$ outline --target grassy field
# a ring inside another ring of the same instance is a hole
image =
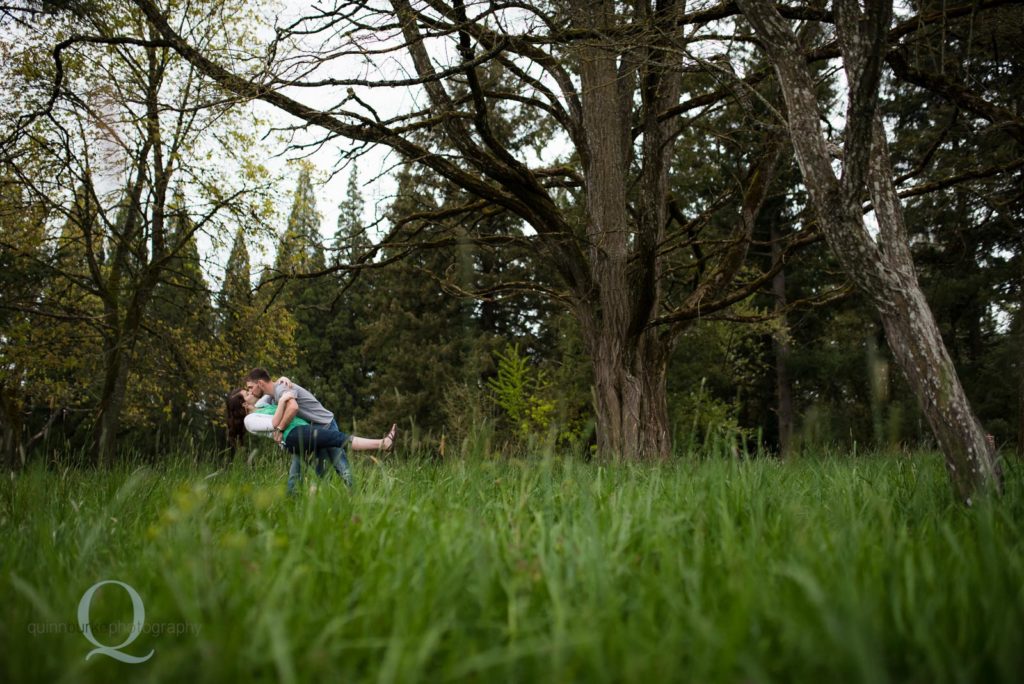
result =
[[[918,455],[736,462],[687,460],[663,466],[600,465],[552,460],[357,463],[357,487],[350,493],[329,477],[315,494],[284,497],[284,460],[222,470],[206,465],[127,468],[113,472],[31,469],[0,483],[2,619],[0,623],[0,681],[419,681],[750,682],[773,681],[1020,681],[1024,668],[1024,483],[1019,463],[1010,462],[1006,496],[966,509],[954,503],[938,457]],[[130,641],[120,652],[150,659],[130,665],[96,653],[79,626],[78,611],[87,589],[105,579],[130,584],[145,605],[141,629],[132,641],[133,602],[127,589],[105,584],[86,605],[93,639],[106,646]]]

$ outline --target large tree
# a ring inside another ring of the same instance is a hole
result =
[[[1024,99],[1024,5],[1017,4],[955,19],[908,38],[886,56],[897,79],[886,91],[880,104],[890,130],[900,131],[890,143],[897,178],[914,178],[916,182],[944,186],[933,193],[909,195],[904,201],[907,225],[921,282],[968,395],[980,419],[999,445],[1016,439],[1019,421],[1007,410],[1019,401],[1019,378],[1008,370],[1020,367],[1019,340],[1012,339],[1012,316],[1020,297],[1021,222],[1024,217],[1024,136],[1013,134],[1012,120],[984,116],[986,109],[1021,112]],[[922,4],[935,11],[942,8],[940,0],[930,0]],[[979,164],[1001,172],[978,173]],[[942,182],[948,177],[960,177],[956,185]]]
[[[330,276],[331,290],[325,302],[323,335],[329,340],[329,352],[322,360],[325,387],[318,396],[337,414],[340,424],[355,431],[356,422],[365,417],[373,403],[368,388],[368,381],[375,371],[376,354],[365,346],[366,341],[365,326],[376,313],[373,301],[376,288],[372,269],[337,273]],[[364,218],[365,201],[360,190],[358,168],[354,165],[350,172],[345,196],[339,203],[339,213],[330,253],[330,265],[336,267],[343,264],[372,264],[373,247]]]
[[[842,150],[835,150],[841,157],[841,175],[836,174],[830,141],[821,126],[822,112],[804,49],[790,23],[772,4],[755,0],[740,0],[739,4],[774,67],[784,94],[790,136],[813,208],[827,240],[851,278],[879,311],[891,350],[907,378],[946,457],[947,468],[959,496],[968,502],[977,491],[1001,488],[1001,476],[983,430],[972,409],[918,281],[907,234],[902,205],[896,189],[886,133],[877,105],[883,65],[892,25],[892,2],[869,2],[863,11],[856,0],[837,0],[834,4],[836,33],[848,87]],[[864,200],[869,198],[878,226],[877,237],[872,235],[864,217]]]
[[[26,407],[31,404],[32,395],[41,388],[40,376],[65,367],[69,360],[62,357],[52,343],[63,339],[53,333],[64,325],[59,315],[43,320],[34,320],[29,313],[47,293],[45,277],[48,273],[45,235],[46,209],[41,203],[32,201],[13,177],[5,173],[0,175],[0,452],[0,458],[12,468],[23,464],[31,438],[27,438]],[[46,390],[55,395],[52,386]]]
[[[295,342],[302,352],[295,367],[282,367],[278,361],[269,366],[279,374],[289,374],[300,384],[319,396],[325,388],[331,345],[325,330],[331,303],[337,293],[329,279],[298,279],[294,277],[323,272],[327,262],[320,229],[322,217],[317,208],[311,166],[302,164],[285,228],[278,242],[273,271],[274,277],[262,286],[269,287],[269,294],[281,306],[290,312],[296,323]]]

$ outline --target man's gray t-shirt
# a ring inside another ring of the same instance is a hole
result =
[[[326,409],[311,392],[293,382],[290,387],[281,381],[274,385],[274,395],[275,403],[279,403],[282,394],[287,391],[295,392],[298,408],[298,416],[314,425],[329,425],[334,419],[334,414]]]

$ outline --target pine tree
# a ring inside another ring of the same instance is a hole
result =
[[[285,275],[307,274],[323,270],[326,264],[320,231],[322,217],[316,207],[316,198],[311,175],[312,167],[308,164],[302,164],[286,228],[279,242],[275,266],[275,270]]]
[[[275,298],[275,304],[288,311],[295,324],[294,341],[299,353],[294,363],[286,365],[279,360],[267,367],[274,374],[288,375],[297,383],[320,397],[327,388],[327,379],[324,375],[324,360],[330,356],[332,345],[325,332],[333,290],[329,279],[295,277],[325,271],[326,259],[320,232],[322,217],[317,208],[310,164],[304,164],[301,168],[286,228],[279,242],[274,269],[275,281],[269,284],[269,295]]]
[[[353,166],[349,176],[345,197],[339,204],[339,212],[333,247],[332,263],[336,265],[344,263],[352,264],[367,257],[373,244],[364,225],[363,215],[365,208],[365,201],[360,191],[358,167]]]
[[[440,212],[441,220],[407,222],[397,227],[383,253],[386,260],[406,253],[414,242],[430,243],[432,236],[458,234],[460,221],[472,221],[477,232],[485,230],[495,238],[489,246],[474,245],[469,241],[440,240],[438,245],[413,251],[375,275],[364,331],[365,347],[374,367],[368,390],[374,402],[369,421],[375,428],[395,420],[408,421],[435,435],[446,431],[448,393],[462,401],[477,401],[486,395],[486,379],[496,373],[495,358],[508,344],[515,343],[535,362],[555,360],[565,341],[566,327],[553,324],[558,312],[537,293],[494,291],[476,301],[464,295],[468,292],[487,292],[500,280],[543,284],[543,274],[528,270],[515,239],[522,236],[518,224],[506,215],[445,217],[446,208],[466,203],[462,190],[407,168],[400,173],[397,196],[389,214],[396,218],[416,213]],[[578,410],[558,406],[560,418]],[[567,378],[566,387],[575,384]]]
[[[244,229],[239,227],[235,235],[226,265],[223,283],[217,297],[218,321],[218,328],[224,335],[231,336],[237,334],[236,326],[241,312],[253,304],[250,274],[251,269],[249,252],[246,245]]]
[[[259,318],[250,278],[251,269],[250,256],[246,243],[244,229],[240,226],[236,232],[225,268],[225,273],[221,288],[217,296],[217,328],[223,366],[227,371],[230,385],[234,386],[243,375],[256,364],[252,359],[259,340],[254,325]]]
[[[358,185],[358,168],[353,168],[350,174],[346,196],[339,205],[337,229],[334,235],[331,262],[338,272],[325,279],[323,290],[330,293],[328,320],[323,332],[330,343],[328,352],[318,358],[307,354],[307,363],[316,367],[317,375],[324,378],[321,398],[336,414],[340,424],[352,427],[366,417],[372,403],[368,385],[369,379],[374,373],[373,359],[365,346],[364,324],[374,315],[370,307],[379,271],[369,268],[372,244],[366,232],[363,219],[365,204]]]
[[[369,382],[369,391],[374,403],[368,421],[373,428],[400,421],[436,433],[443,429],[444,416],[440,399],[447,385],[475,372],[468,364],[465,349],[467,318],[465,304],[446,294],[433,276],[444,273],[458,263],[456,250],[449,248],[416,251],[384,270],[375,281],[374,311],[364,327],[366,353],[373,357],[376,370]],[[399,174],[397,198],[392,208],[393,216],[403,216],[418,210],[437,209],[430,192],[438,188],[424,175],[414,173],[407,168]],[[430,236],[430,223],[409,222],[400,228],[383,254],[386,259],[405,251],[411,235]]]
[[[251,307],[239,323],[244,342],[236,351],[239,361],[233,368],[238,368],[238,375],[232,378],[237,383],[246,371],[254,367],[264,367],[274,374],[291,373],[296,366],[298,323],[279,291],[281,280],[271,266],[265,265],[261,269]]]

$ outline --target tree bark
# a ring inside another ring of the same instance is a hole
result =
[[[3,420],[0,432],[0,452],[3,456],[9,470],[14,471],[24,465],[24,453],[22,443],[23,420],[20,405],[9,387],[3,387],[0,393],[0,409]]]
[[[582,330],[592,360],[594,409],[597,417],[597,452],[607,457],[626,460],[667,458],[671,453],[666,384],[667,361],[672,348],[651,329],[636,337],[613,337],[607,334],[607,323],[584,313]]]
[[[1018,354],[1017,359],[1019,380],[1018,403],[1018,419],[1017,452],[1018,457],[1024,458],[1024,240],[1021,240],[1017,257],[1020,271],[1020,279],[1018,285],[1018,294],[1019,298],[1016,324],[1017,328],[1016,332],[1018,340]]]
[[[792,389],[788,365],[790,353],[789,342],[776,334],[772,341],[775,360],[776,390],[776,409],[780,455],[784,457],[789,455],[793,446],[794,414],[792,396]],[[787,304],[785,281],[785,269],[783,268],[772,278],[772,291],[775,301],[776,314],[782,322],[786,322],[785,308]],[[770,232],[770,239],[772,247],[772,259],[775,263],[781,256],[780,240],[781,236],[776,226],[772,225]]]
[[[103,378],[93,437],[94,459],[98,465],[105,466],[113,463],[116,455],[116,441],[120,426],[135,347],[141,334],[146,310],[160,273],[159,266],[150,264],[149,271],[138,284],[129,301],[122,320],[118,317],[119,307],[115,307],[108,315],[110,333],[105,341],[103,356]],[[156,211],[163,213],[163,203],[158,201]]]
[[[93,437],[95,463],[101,467],[112,464],[116,455],[116,441],[127,385],[127,374],[128,364],[124,359],[124,351],[117,336],[109,340],[104,349],[103,358],[104,374]]]
[[[976,494],[989,490],[1001,491],[1001,474],[968,401],[919,284],[910,253],[900,201],[896,193],[884,130],[875,108],[880,77],[880,57],[890,8],[869,5],[872,14],[863,16],[855,0],[836,0],[837,24],[849,86],[842,177],[837,179],[820,125],[821,120],[811,75],[793,32],[773,6],[752,0],[740,0],[740,7],[753,26],[775,68],[786,101],[791,138],[810,201],[828,243],[851,279],[878,309],[889,344],[943,452],[953,488],[961,500],[969,504]],[[877,243],[866,228],[861,206],[865,184],[872,198],[880,229]]]
[[[666,373],[672,335],[648,325],[661,302],[660,263],[656,252],[663,241],[668,209],[668,173],[671,154],[672,123],[659,120],[659,115],[678,100],[680,89],[678,57],[664,49],[662,37],[640,47],[612,50],[603,45],[589,45],[580,49],[581,107],[585,139],[584,170],[590,263],[596,292],[576,307],[592,358],[598,450],[601,454],[621,459],[666,458],[672,453],[667,406]],[[633,95],[639,87],[642,131],[640,195],[635,216],[629,216],[627,190],[633,140]],[[588,3],[575,6],[577,24],[597,30],[607,29],[616,22],[614,2]],[[666,1],[653,8],[638,2],[635,7],[654,26],[670,27],[684,3]]]

